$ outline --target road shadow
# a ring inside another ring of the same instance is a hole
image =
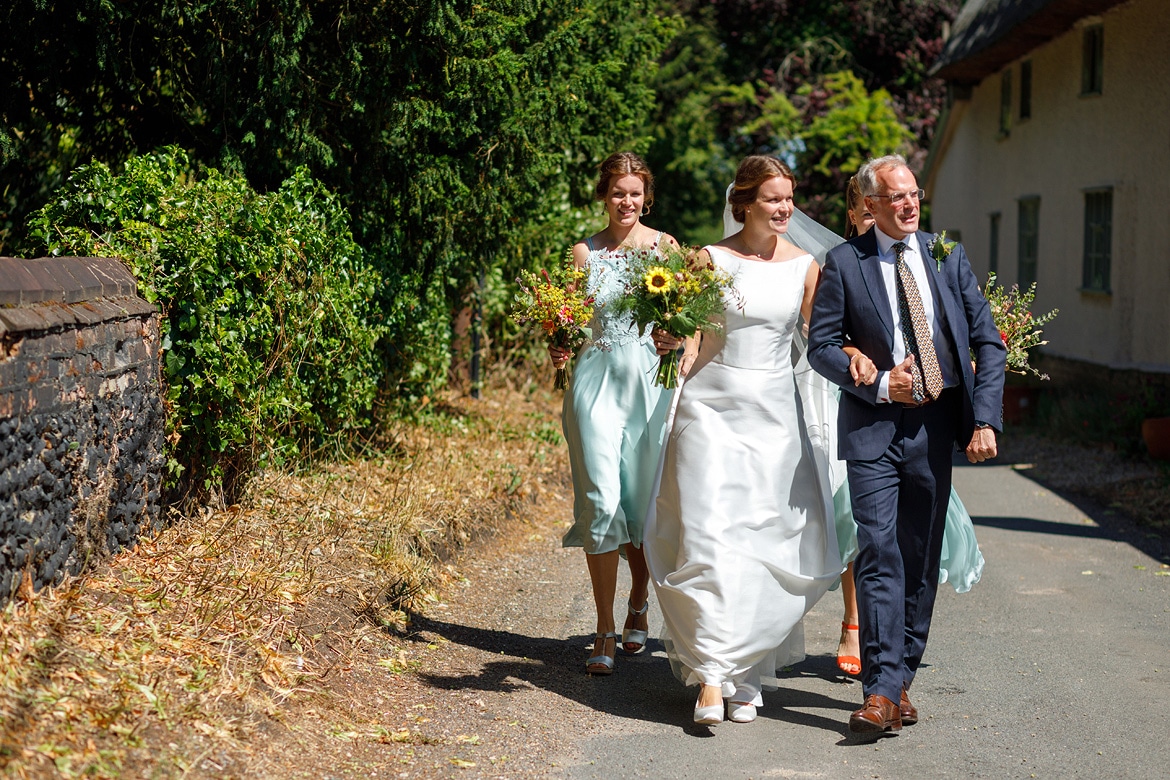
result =
[[[1088,497],[1056,487],[1042,479],[1031,469],[1012,469],[1015,473],[1066,501],[1092,520],[1097,526],[1037,520],[1032,518],[1006,517],[972,517],[974,524],[1010,530],[1085,538],[1095,538],[1125,543],[1154,559],[1170,563],[1170,533],[1139,523],[1127,514],[1114,508],[1106,507]],[[953,459],[954,468],[982,468],[983,464],[969,464],[961,454],[956,454]],[[994,461],[993,465],[1009,465],[1026,460],[1020,457]]]
[[[975,525],[997,528],[1004,530],[1083,538],[1111,540],[1117,540],[1117,537],[1104,527],[1088,525],[1080,525],[1022,517],[982,516],[973,516],[972,520]]]
[[[426,643],[439,636],[450,642],[490,653],[499,660],[487,660],[476,673],[453,675],[422,672],[417,675],[422,682],[441,690],[512,692],[532,685],[610,715],[673,726],[694,737],[711,737],[710,728],[693,723],[692,715],[697,689],[684,687],[673,676],[661,641],[652,638],[643,652],[633,657],[619,652],[615,672],[608,676],[585,675],[583,665],[592,636],[578,635],[565,638],[534,637],[507,631],[479,628],[417,615],[412,620],[413,631],[405,640]],[[847,714],[857,707],[853,690],[847,699],[780,686],[779,690],[764,693],[765,704],[760,715],[837,733],[847,733]],[[781,681],[789,677],[815,676],[840,686],[842,676],[829,656],[812,658],[778,675]],[[801,711],[805,709],[833,710],[844,713],[836,719]]]

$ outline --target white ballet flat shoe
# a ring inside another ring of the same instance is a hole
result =
[[[728,702],[727,707],[727,716],[730,721],[738,723],[746,723],[754,721],[757,717],[757,710],[756,706],[750,703]]]
[[[696,706],[694,712],[694,723],[702,725],[715,725],[723,722],[724,708],[722,702],[721,704],[702,707]]]

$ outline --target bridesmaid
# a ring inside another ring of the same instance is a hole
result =
[[[587,271],[587,287],[597,303],[590,326],[594,341],[579,356],[563,405],[563,431],[568,445],[574,490],[574,523],[562,540],[563,546],[584,548],[596,609],[596,637],[585,670],[592,675],[608,675],[614,671],[618,639],[627,653],[640,652],[648,638],[648,572],[642,548],[643,527],[664,433],[671,395],[651,383],[660,355],[678,347],[682,342],[659,330],[640,336],[628,318],[616,318],[604,306],[623,292],[621,277],[628,249],[655,249],[664,242],[677,246],[674,238],[640,223],[653,203],[653,176],[644,161],[632,152],[615,153],[602,162],[594,196],[603,203],[609,220],[605,229],[573,245],[574,263]],[[613,613],[620,549],[628,561],[632,582],[623,631],[619,637]],[[549,351],[555,366],[562,367],[573,355],[552,346]]]
[[[835,497],[837,533],[842,559],[848,565],[841,577],[844,611],[841,635],[837,652],[837,665],[848,675],[859,676],[861,671],[858,612],[852,560],[857,556],[857,528],[848,509],[850,501],[846,484]],[[966,592],[980,579],[984,561],[976,540],[972,520],[952,485],[946,519],[939,583],[950,581],[957,592]],[[863,197],[856,177],[851,177],[846,190],[847,209],[846,240],[863,234],[873,226],[874,218],[865,208]],[[856,383],[870,384],[876,380],[877,372],[872,363],[855,348],[846,346],[853,362],[850,369]]]

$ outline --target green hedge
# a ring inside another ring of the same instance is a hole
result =
[[[367,424],[383,368],[376,345],[385,329],[375,302],[382,282],[352,238],[347,214],[335,197],[301,169],[270,194],[255,193],[244,179],[210,169],[194,170],[185,151],[171,148],[130,159],[119,173],[98,162],[77,169],[59,193],[33,218],[33,230],[53,254],[123,257],[135,273],[143,296],[161,307],[171,485],[185,489],[234,491],[254,468],[288,462],[328,439]]]

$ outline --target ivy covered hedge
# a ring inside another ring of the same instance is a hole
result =
[[[77,169],[56,196],[33,217],[32,228],[53,254],[123,257],[135,273],[143,296],[161,308],[172,485],[202,491],[223,488],[230,494],[254,467],[286,462],[323,441],[366,424],[383,370],[377,344],[385,329],[375,303],[382,281],[350,234],[349,216],[335,197],[301,168],[270,194],[257,194],[242,177],[225,175],[213,169],[196,169],[184,151],[173,148],[130,159],[119,172],[98,161]]]
[[[339,198],[347,211],[353,236],[383,280],[376,299],[387,331],[380,341],[384,392],[397,409],[409,411],[446,386],[452,353],[453,313],[463,309],[481,277],[513,279],[519,270],[557,259],[565,246],[595,226],[581,226],[599,161],[620,148],[644,148],[644,126],[656,103],[649,85],[658,57],[680,24],[660,12],[661,0],[422,0],[364,3],[335,0],[110,2],[105,0],[9,0],[0,6],[0,28],[7,33],[0,72],[0,254],[34,256],[46,250],[29,228],[27,215],[53,200],[67,173],[95,158],[117,170],[128,158],[169,145],[181,146],[196,163],[243,176],[259,192],[272,192],[303,167]]]

